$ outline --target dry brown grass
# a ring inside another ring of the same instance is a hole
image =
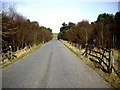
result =
[[[66,41],[60,41],[67,47],[80,58],[91,68],[96,71],[97,71],[98,74],[103,77],[103,79],[107,82],[112,86],[116,88],[120,88],[120,79],[114,71],[113,70],[111,74],[110,72],[110,74],[103,71],[97,66],[99,65],[97,65],[93,62],[89,60],[89,55],[88,57],[82,56],[82,54],[85,50],[86,49],[82,49],[80,50],[75,47],[74,47],[71,45]],[[117,65],[118,61],[117,63],[118,57],[118,51],[117,50],[113,50],[114,54],[114,65],[117,70],[118,67],[118,63]]]
[[[17,57],[11,60],[5,59],[3,63],[1,60],[0,64],[0,68],[4,68],[15,62],[20,59],[32,52],[36,50],[38,48],[44,44],[38,44],[40,45],[36,45],[30,48],[26,49],[17,50],[16,52],[12,52],[14,56],[15,55]]]

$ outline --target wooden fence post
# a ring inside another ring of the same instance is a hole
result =
[[[79,49],[79,44],[77,44],[77,49]]]
[[[112,67],[114,66],[114,62],[113,51],[110,51],[110,65],[111,63],[110,68],[111,73],[112,71]]]
[[[80,45],[79,48],[81,50],[82,45]]]
[[[73,42],[71,45],[73,46]]]
[[[114,63],[113,52],[111,50],[109,53],[109,63],[108,72],[111,73],[112,72],[112,68]]]
[[[74,48],[75,47],[75,43],[73,43]]]
[[[12,48],[13,47],[9,46],[10,50],[9,53],[9,57],[11,58],[9,58],[11,61],[12,57]]]
[[[88,55],[88,45],[86,44],[85,43],[86,51],[85,57],[89,56]]]
[[[12,47],[10,46],[9,45],[10,49],[10,59],[12,59]]]

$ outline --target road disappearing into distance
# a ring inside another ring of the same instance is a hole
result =
[[[37,50],[35,52],[31,53],[12,65],[4,69],[3,68],[2,77],[3,75],[2,80],[3,88],[111,88],[95,71],[91,69],[80,59],[68,49],[60,42],[58,40],[54,39],[44,45]]]

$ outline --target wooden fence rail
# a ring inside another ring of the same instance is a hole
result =
[[[3,50],[2,51],[2,61],[3,63],[2,64],[6,63],[4,62],[7,58],[10,62],[15,56],[16,58],[16,56],[12,54],[12,49],[10,45],[9,48],[7,48]]]
[[[85,46],[79,45],[81,44],[71,42],[69,41],[68,43],[80,50],[85,47],[85,49],[84,53],[81,54],[84,55],[87,57],[89,54],[89,58],[93,63],[94,61],[94,65],[99,67],[104,71],[108,73],[111,73],[113,71],[116,73],[119,78],[120,78],[120,72],[114,67],[116,67],[114,61],[113,51],[99,46],[97,46],[86,44]],[[63,40],[62,40],[60,41],[65,41]]]
[[[82,55],[86,54],[84,55],[86,56],[90,55],[91,57],[89,59],[94,62],[98,64],[101,68],[103,70],[109,73],[113,72],[112,71],[114,60],[113,56],[113,52],[112,51],[105,48],[92,45],[85,44],[87,45],[85,45],[86,49],[85,51]]]

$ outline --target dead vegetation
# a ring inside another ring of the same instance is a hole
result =
[[[120,88],[120,79],[116,73],[116,71],[115,73],[113,69],[112,72],[113,73],[107,73],[100,69],[99,67],[100,66],[95,63],[89,60],[90,56],[86,57],[81,55],[83,54],[81,53],[84,53],[85,49],[83,48],[84,49],[79,49],[73,46],[69,43],[67,42],[69,41],[62,41],[64,40],[60,41],[67,47],[80,58],[85,62],[88,66],[96,71],[97,71],[98,74],[103,77],[103,79],[107,82],[112,86],[116,88]],[[112,49],[114,53],[113,56],[114,54],[114,66],[117,71],[119,67],[118,65],[118,61],[119,57],[118,50],[114,50]]]
[[[3,60],[2,60],[4,57],[3,58],[1,54],[1,57],[0,57],[2,61],[0,63],[0,67],[3,68],[4,68],[17,61],[30,53],[34,51],[38,48],[44,44],[42,42],[41,44],[33,46],[33,47],[21,49],[22,50],[18,50],[14,52],[12,52],[12,56],[13,55],[17,57],[11,59],[7,58]]]

